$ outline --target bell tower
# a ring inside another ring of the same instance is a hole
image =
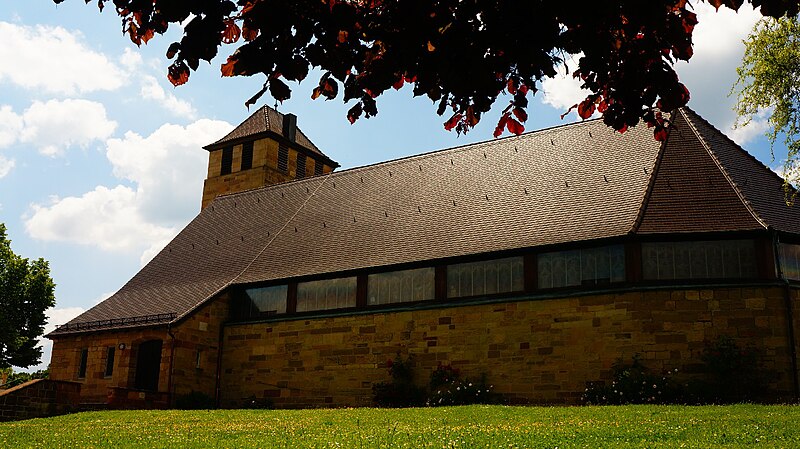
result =
[[[328,173],[339,167],[338,163],[329,158],[319,150],[297,126],[297,117],[293,114],[283,114],[265,105],[256,111],[227,135],[218,141],[204,147],[209,153],[208,173],[204,185],[201,208],[204,208],[218,196],[252,189],[311,176],[316,176]]]

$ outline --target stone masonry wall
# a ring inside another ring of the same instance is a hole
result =
[[[371,406],[372,384],[389,380],[385,363],[399,352],[403,357],[414,356],[416,383],[424,386],[437,364],[449,364],[461,370],[462,375],[477,377],[485,373],[494,390],[515,403],[577,403],[588,381],[610,380],[613,363],[640,354],[647,367],[655,370],[679,368],[679,376],[696,368],[706,341],[725,335],[734,337],[742,345],[751,345],[762,350],[762,365],[775,399],[789,396],[792,391],[791,368],[783,287],[634,292],[539,300],[253,324],[228,325],[224,330],[221,389],[221,406],[240,407],[249,397],[268,398],[278,407]],[[797,290],[793,292],[795,304],[799,301]]]
[[[134,388],[136,351],[137,345],[146,340],[162,339],[162,349],[158,391],[168,392],[170,349],[171,340],[165,327],[114,331],[97,331],[84,334],[60,336],[53,338],[53,348],[50,365],[50,378],[56,380],[73,381],[81,384],[81,403],[106,403],[110,387]],[[105,376],[105,372],[108,347],[115,347],[114,366],[112,376]],[[84,378],[78,378],[81,352],[82,348],[88,348],[88,353],[86,374]],[[125,344],[125,350],[118,349],[121,343]]]
[[[43,379],[36,379],[6,390],[0,390],[0,421],[8,421],[53,416],[77,411],[80,393],[80,384],[72,382]]]

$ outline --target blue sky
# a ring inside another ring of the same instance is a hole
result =
[[[234,47],[222,48],[221,56],[192,74],[188,84],[174,89],[166,79],[166,47],[179,37],[177,28],[139,48],[123,36],[111,3],[104,13],[80,0],[68,0],[57,6],[50,0],[27,0],[23,2],[3,2],[0,8],[0,197],[0,221],[5,222],[15,252],[26,257],[49,259],[56,286],[57,306],[49,312],[49,330],[114,293],[199,212],[207,154],[201,147],[218,139],[250,114],[243,104],[263,84],[260,78],[220,78],[219,65]],[[315,79],[313,72],[305,83],[293,87],[293,98],[278,106],[280,111],[296,113],[299,127],[329,156],[347,168],[492,138],[492,132],[506,100],[500,97],[495,109],[471,133],[461,136],[445,131],[433,105],[425,98],[412,99],[410,87],[378,98],[379,116],[350,125],[345,116],[348,106],[339,101],[309,100]],[[695,31],[695,55],[690,64],[681,63],[676,68],[693,95],[689,105],[770,167],[780,166],[781,148],[773,162],[763,132],[766,124],[761,119],[744,129],[733,130],[733,100],[728,96],[743,49],[741,42],[759,16],[745,5],[738,14],[726,10],[716,13],[704,3],[696,5],[700,22]],[[582,97],[578,85],[569,76],[546,81],[529,108],[528,131],[577,120],[575,113],[562,120],[558,116]],[[49,360],[49,342],[45,344],[44,367]]]

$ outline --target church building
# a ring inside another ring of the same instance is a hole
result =
[[[679,368],[679,375],[697,365],[706,343],[724,335],[759,351],[769,399],[798,397],[798,349],[800,325],[800,206],[787,206],[783,180],[689,108],[673,111],[667,140],[659,143],[643,125],[618,134],[596,119],[345,170],[313,144],[297,126],[297,117],[263,106],[221,140],[206,146],[210,159],[199,213],[169,244],[114,295],[47,335],[53,342],[50,378],[81,383],[81,402],[119,407],[172,407],[181,396],[201,392],[222,407],[240,407],[259,399],[283,408],[372,406],[372,384],[388,381],[386,360],[411,357],[420,386],[439,365],[450,365],[470,377],[485,376],[508,403],[576,404],[589,381],[610,380],[613,363],[638,355],[651,370]]]

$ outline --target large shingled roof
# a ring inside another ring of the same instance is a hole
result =
[[[616,237],[634,233],[669,233],[714,230],[720,211],[726,213],[724,230],[776,229],[800,234],[800,210],[784,205],[780,178],[686,108],[673,114],[674,124],[665,146],[654,140],[649,129],[639,126],[621,135],[594,120],[493,140],[218,197],[146,266],[115,294],[69,323],[175,313],[178,320],[230,285],[292,278],[570,242]]]

